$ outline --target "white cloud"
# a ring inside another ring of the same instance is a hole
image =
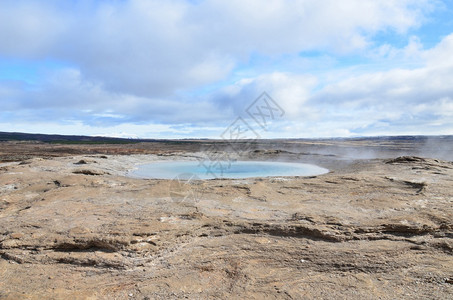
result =
[[[275,72],[267,74],[262,74],[253,78],[246,78],[224,88],[219,92],[212,95],[213,101],[220,102],[223,109],[232,110],[237,115],[246,115],[245,111],[248,106],[252,104],[257,97],[265,91],[272,96],[272,97],[285,112],[286,117],[292,118],[307,115],[314,112],[307,111],[307,107],[305,103],[309,98],[312,89],[316,86],[317,82],[316,77],[309,75],[300,75],[292,73]]]
[[[58,8],[51,4],[57,4],[46,1],[25,1],[3,0],[0,4],[0,55],[5,55],[11,57],[39,58],[47,55],[52,49],[57,41],[67,30],[67,23],[64,16]]]
[[[342,121],[340,117],[362,120],[364,129],[387,124],[401,133],[410,128],[411,132],[416,132],[416,128],[422,133],[446,132],[453,133],[451,120],[445,118],[451,116],[453,104],[453,88],[451,84],[453,77],[453,65],[446,55],[453,52],[453,35],[449,35],[434,48],[424,51],[420,51],[419,60],[425,66],[413,69],[395,69],[379,72],[369,72],[359,75],[352,75],[336,83],[327,86],[311,98],[309,105],[320,107],[323,111],[323,120],[335,119],[339,121],[337,126],[344,128],[349,128],[353,131],[361,131],[360,127],[353,127]]]
[[[84,78],[101,84],[104,88],[117,92],[149,97],[168,95],[177,90],[194,87],[213,82],[227,77],[238,62],[247,60],[251,53],[256,52],[273,55],[284,53],[295,53],[305,50],[324,48],[333,51],[351,51],[364,48],[369,42],[368,36],[378,31],[391,29],[403,32],[414,26],[418,26],[422,10],[429,7],[427,0],[376,1],[368,0],[345,0],[340,2],[332,0],[313,1],[273,0],[263,2],[259,0],[239,1],[206,0],[196,4],[185,1],[134,0],[117,2],[101,1],[91,5],[85,2],[69,4],[59,4],[53,1],[42,2],[38,5],[33,1],[6,1],[0,11],[0,54],[22,57],[44,58],[51,57],[73,63],[82,73]]]
[[[401,48],[397,48],[389,44],[385,44],[380,46],[369,54],[370,57],[374,59],[382,59],[388,62],[397,62],[400,64],[403,62],[409,63],[420,62],[421,57],[423,53],[423,45],[420,40],[417,36],[411,36],[408,43],[405,47]]]
[[[288,124],[281,128],[289,135],[297,136],[316,132],[319,136],[350,135],[368,130],[378,132],[397,123],[402,131],[430,124],[425,130],[433,130],[443,123],[443,131],[450,122],[453,91],[450,84],[453,78],[453,35],[447,37],[433,49],[425,50],[417,36],[410,37],[407,46],[400,49],[390,44],[379,44],[373,38],[378,33],[396,32],[406,39],[406,33],[422,24],[425,14],[435,7],[437,1],[421,0],[366,0],[320,1],[298,0],[241,1],[237,0],[173,1],[150,0],[78,2],[36,1],[6,1],[0,3],[0,57],[37,60],[48,59],[61,61],[70,66],[42,73],[41,79],[29,84],[17,81],[0,81],[0,116],[6,125],[8,121],[41,122],[54,119],[56,124],[94,128],[109,127],[111,134],[130,134],[130,129],[140,132],[141,136],[167,130],[180,134],[198,134],[212,124],[227,124],[237,116],[263,91],[267,91],[285,110]],[[336,58],[346,54],[365,56],[373,62],[387,64],[384,71],[348,69],[330,70]],[[277,66],[260,67],[251,62],[255,54],[279,62]],[[312,50],[324,53],[325,59],[300,57],[299,53]],[[307,74],[306,65],[313,69],[319,61],[325,70],[316,74]],[[219,87],[197,95],[198,89],[211,85]],[[244,65],[253,70],[247,77],[240,74]],[[139,127],[118,128],[126,124],[134,124]],[[174,127],[175,124],[185,124],[183,129]],[[157,130],[144,130],[149,124]],[[88,132],[108,132],[91,129]],[[211,129],[204,130],[212,135]],[[390,66],[397,63],[399,68]]]
[[[442,68],[448,66],[453,66],[453,56],[451,55],[453,48],[453,33],[440,40],[441,42],[433,48],[426,51],[423,55],[424,59],[433,67],[438,67]]]
[[[355,69],[339,72],[336,79],[330,78],[333,83],[328,84],[319,89],[319,79],[314,76],[277,72],[241,80],[223,90],[229,97],[214,95],[225,103],[235,107],[236,112],[241,113],[246,106],[245,102],[249,103],[263,91],[268,91],[273,97],[288,113],[284,119],[290,123],[277,130],[279,136],[306,136],[310,137],[321,136],[345,136],[369,134],[424,134],[453,134],[453,110],[453,61],[449,61],[448,53],[453,53],[453,34],[446,37],[434,48],[425,50],[418,46],[418,40],[411,38],[407,46],[399,50],[398,54],[403,62],[409,54],[414,54],[411,59],[418,68],[395,68],[385,71],[376,71],[364,70],[359,75]]]

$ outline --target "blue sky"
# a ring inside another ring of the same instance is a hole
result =
[[[268,0],[232,0],[168,1],[160,0],[110,1],[0,1],[0,131],[98,135],[150,138],[218,138],[240,116],[264,138],[340,137],[415,134],[453,134],[453,2],[448,0]],[[257,126],[246,110],[262,92],[267,92],[284,111],[284,115],[273,120],[264,128]]]

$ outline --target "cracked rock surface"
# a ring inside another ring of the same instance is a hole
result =
[[[331,169],[331,173],[309,177],[261,178],[229,180],[223,179],[196,181],[184,185],[176,192],[174,181],[125,177],[126,172],[140,162],[152,162],[163,158],[151,155],[114,156],[83,155],[36,159],[0,164],[0,299],[283,299],[323,298],[334,299],[452,299],[453,289],[453,162],[410,156],[387,159],[359,160]],[[196,159],[197,153],[166,155],[165,159]]]

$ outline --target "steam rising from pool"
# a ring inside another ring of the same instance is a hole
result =
[[[327,169],[315,165],[298,163],[275,162],[255,161],[238,161],[230,163],[226,162],[220,162],[213,164],[210,169],[196,161],[168,161],[164,162],[158,162],[142,165],[132,172],[130,175],[134,177],[144,178],[167,179],[173,179],[181,174],[186,173],[194,174],[201,179],[228,178],[234,179],[241,178],[264,177],[301,176],[313,176],[328,173]]]

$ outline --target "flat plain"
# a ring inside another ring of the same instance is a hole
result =
[[[324,140],[267,140],[248,144],[245,151],[233,152],[221,141],[193,140],[119,144],[56,144],[12,141],[0,143],[0,299],[297,299],[312,298],[335,299],[452,299],[453,288],[453,137],[401,137]],[[327,174],[308,177],[279,177],[239,179],[219,179],[185,182],[170,180],[130,178],[127,173],[139,164],[165,160],[201,160],[214,144],[220,157],[227,155],[236,159],[313,163],[329,169]]]

